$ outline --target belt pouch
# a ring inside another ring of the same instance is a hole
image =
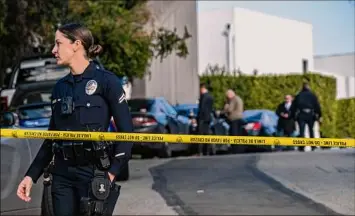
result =
[[[84,143],[82,142],[74,142],[73,145],[73,149],[75,156],[77,162],[82,164],[85,159],[84,150],[85,152],[84,147]]]
[[[65,160],[74,160],[74,159],[73,142],[71,141],[63,141],[62,144],[62,148],[63,156]]]

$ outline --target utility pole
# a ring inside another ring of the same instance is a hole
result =
[[[227,72],[230,73],[230,48],[229,50],[230,46],[229,44],[230,38],[230,25],[228,22],[225,27],[225,30],[224,30],[222,35],[226,37],[226,62]]]

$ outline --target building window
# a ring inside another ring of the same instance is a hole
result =
[[[303,72],[305,75],[308,71],[308,60],[306,59],[302,59],[302,64]]]

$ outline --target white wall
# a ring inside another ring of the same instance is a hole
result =
[[[337,98],[339,99],[344,98],[355,97],[355,53],[348,53],[346,54],[341,54],[326,56],[315,56],[314,59],[315,71],[327,74],[331,74],[336,77],[337,81]]]
[[[342,99],[346,98],[355,97],[355,76],[347,76],[339,75],[334,72],[316,70],[315,68],[314,72],[318,73],[323,75],[330,76],[334,77],[336,80],[336,98],[338,99]]]
[[[307,59],[309,71],[313,69],[313,53],[312,30],[312,25],[296,21],[269,15],[240,8],[234,8],[234,23],[235,25],[234,32],[236,40],[235,45],[236,54],[235,59],[237,70],[238,66],[242,72],[249,74],[256,68],[261,74],[266,73],[273,73],[280,74],[294,72],[302,72],[302,59]]]
[[[198,16],[198,68],[199,74],[202,74],[206,68],[208,64],[214,65],[217,64],[221,66],[226,66],[226,39],[222,34],[224,30],[226,23],[232,23],[233,17],[233,10],[231,9],[229,10],[218,10],[210,12],[199,12]]]
[[[344,54],[340,54],[324,56],[314,56],[314,66],[316,70],[319,70],[330,71],[337,74],[347,76],[355,76],[355,53],[348,53]]]
[[[209,63],[224,65],[226,64],[226,43],[225,38],[221,35],[227,22],[232,24],[230,40],[230,69],[238,69],[247,74],[251,74],[255,68],[260,74],[271,73],[302,73],[302,59],[308,59],[308,70],[313,70],[313,46],[312,25],[292,20],[286,19],[240,8],[231,9],[226,10],[201,12],[198,14],[199,34],[199,73],[201,74]]]

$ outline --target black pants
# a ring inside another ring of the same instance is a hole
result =
[[[314,126],[315,120],[313,115],[312,114],[302,113],[298,116],[297,122],[299,126],[299,132],[300,132],[299,136],[301,137],[305,137],[305,126],[308,125],[309,130],[309,134],[310,138],[314,138]],[[299,150],[303,151],[304,150],[304,146],[300,146],[299,149]],[[315,149],[315,146],[312,146],[312,149]]]
[[[79,167],[69,166],[64,162],[56,161],[54,169],[52,173],[53,180],[51,189],[53,204],[53,208],[55,216],[67,216],[80,215],[80,201],[82,197],[88,197],[90,193],[88,192],[91,190],[91,186],[90,182],[94,176],[93,166],[83,166]],[[112,183],[111,188],[110,196],[105,202],[104,207],[106,210],[105,215],[109,216],[113,214],[114,209],[120,193],[120,187]]]
[[[242,135],[242,121],[241,119],[237,119],[237,120],[230,121],[229,123],[230,127],[229,130],[229,134],[232,136],[238,136]]]
[[[299,126],[300,133],[300,137],[305,137],[305,126],[308,125],[310,138],[314,138],[314,131],[313,129],[315,121],[314,116],[310,114],[303,114],[299,116],[297,121]]]
[[[198,125],[198,133],[201,135],[209,135],[210,129],[210,122],[206,121],[200,121]],[[200,154],[207,155],[208,153],[208,149],[209,145],[207,144],[199,144],[198,147],[198,153]]]
[[[229,135],[232,136],[239,136],[243,135],[242,130],[243,130],[242,125],[243,127],[243,120],[241,119],[236,119],[238,120],[233,120],[228,122],[230,127],[229,128]],[[232,145],[231,147],[231,151],[234,153],[242,153],[244,152],[246,148],[245,145],[239,144],[235,145]]]

